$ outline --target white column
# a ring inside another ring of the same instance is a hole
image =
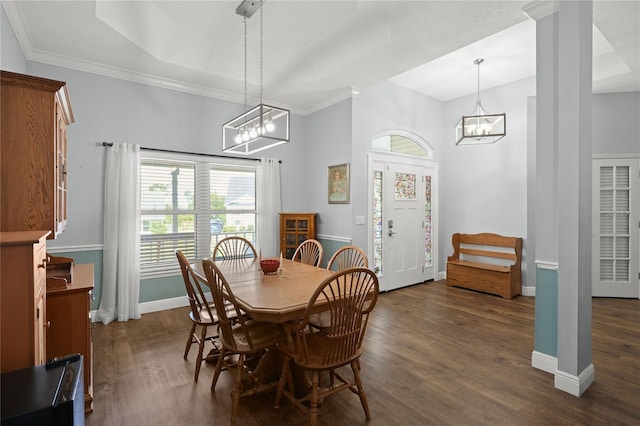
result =
[[[563,1],[533,2],[523,10],[537,21],[537,58],[536,161],[535,257],[539,268],[543,264],[545,271],[557,266],[557,289],[552,287],[556,277],[552,274],[545,274],[545,280],[536,280],[536,286],[541,284],[550,285],[544,300],[537,300],[543,289],[536,288],[536,350],[540,340],[547,351],[540,354],[546,369],[535,365],[535,349],[532,358],[532,365],[553,372],[555,387],[579,397],[594,380],[591,340],[591,180],[592,12],[592,1]],[[543,313],[553,315],[549,306],[557,310],[557,330],[553,330],[553,322],[543,321]],[[555,372],[552,363],[554,345],[557,345]]]
[[[594,369],[592,363],[591,318],[591,220],[592,120],[592,1],[561,1],[559,15],[559,59],[558,90],[559,94],[558,163],[559,251],[558,288],[558,368],[555,377],[555,387],[578,396],[594,381]]]

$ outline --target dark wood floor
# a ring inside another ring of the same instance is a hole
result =
[[[363,379],[372,415],[371,425],[640,425],[640,300],[614,299],[593,299],[593,360],[596,382],[579,398],[553,388],[553,376],[531,367],[531,353],[533,349],[534,297],[519,297],[509,300],[461,289],[447,288],[442,280],[382,294],[372,316],[365,340],[365,353],[361,359]],[[86,418],[87,425],[226,425],[229,421],[231,383],[224,371],[214,394],[209,389],[214,366],[204,363],[198,384],[193,382],[195,345],[186,361],[181,358],[189,326],[187,307],[143,315],[142,319],[125,323],[98,324],[94,332],[94,412]],[[241,399],[239,413],[239,425],[304,425],[308,420],[285,399],[278,410],[273,408],[273,393]],[[320,410],[320,425],[355,425],[367,423],[357,397],[348,391],[327,398]]]

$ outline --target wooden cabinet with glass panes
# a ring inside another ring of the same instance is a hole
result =
[[[280,213],[280,249],[283,256],[290,260],[299,244],[308,239],[316,239],[316,213]]]
[[[67,220],[67,125],[74,122],[67,87],[65,82],[4,71],[0,71],[1,110],[0,155],[0,173],[3,189],[0,193],[0,231],[17,231],[50,230],[49,239],[55,239],[65,230]]]

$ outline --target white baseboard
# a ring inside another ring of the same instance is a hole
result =
[[[521,295],[524,296],[528,296],[535,297],[535,290],[536,290],[535,286],[522,286],[521,289]]]
[[[588,365],[578,376],[575,376],[559,370],[555,372],[554,387],[577,397],[581,396],[584,392],[595,380],[595,369],[592,363]]]
[[[187,306],[189,306],[188,299],[184,296],[154,301],[146,302],[139,303],[139,308],[140,314],[144,314],[154,312]]]
[[[537,351],[532,351],[531,362],[532,367],[533,367],[551,374],[555,374],[557,370],[557,358]]]
[[[172,309],[182,307],[189,306],[188,300],[185,295],[180,297],[178,297],[147,302],[143,302],[139,304],[139,310],[140,314],[144,314],[154,312]],[[96,319],[97,317],[97,311],[91,311],[92,322],[100,322]],[[209,297],[208,293],[206,296]]]
[[[533,351],[531,361],[533,367],[554,375],[554,387],[575,396],[579,397],[595,380],[595,370],[593,364],[591,364],[581,372],[579,376],[574,375],[558,370],[557,362],[557,358],[537,351]]]

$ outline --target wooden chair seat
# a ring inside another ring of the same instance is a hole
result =
[[[198,325],[218,325],[218,317],[213,304],[209,304],[209,309],[203,307],[198,310],[198,315],[195,315],[194,312],[190,312],[189,316],[193,322],[198,323]],[[231,317],[235,316],[235,311],[233,307],[227,305],[226,308],[227,314]]]
[[[251,354],[255,353],[255,347],[275,347],[276,343],[285,337],[283,329],[279,324],[264,323],[249,320],[242,326],[237,326],[232,329],[233,337],[233,344],[235,344],[235,349],[232,351],[236,353]],[[233,345],[226,341],[224,336],[221,336],[220,340],[227,348]]]
[[[295,361],[297,365],[306,370],[320,370],[325,371],[334,369],[348,364],[357,359],[362,355],[363,351],[361,347],[357,348],[351,356],[331,362],[327,362],[327,352],[333,350],[331,343],[331,339],[328,335],[326,327],[322,331],[310,333],[306,341],[308,353],[306,357],[300,358]],[[296,351],[281,342],[278,349],[285,355],[292,359],[296,358]]]

